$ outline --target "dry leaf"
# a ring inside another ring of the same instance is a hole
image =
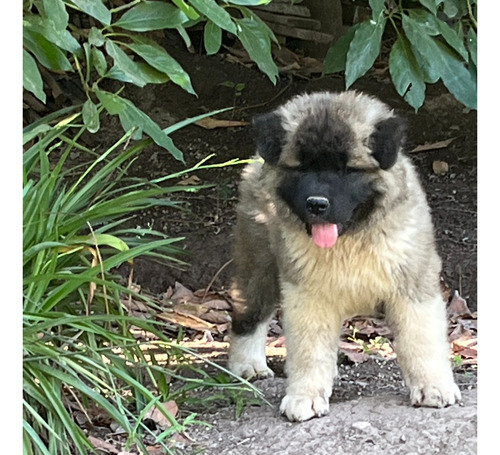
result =
[[[91,443],[95,448],[100,449],[112,454],[117,454],[120,452],[113,445],[105,441],[90,435],[89,434],[88,438]]]
[[[206,301],[200,305],[207,310],[213,309],[214,310],[231,310],[231,305],[225,300],[219,299],[216,299],[212,300]]]
[[[340,340],[339,350],[345,354],[352,362],[357,363],[363,363],[369,359],[369,355],[364,352],[362,348],[358,345],[354,343],[348,343]]]
[[[447,162],[438,160],[434,160],[432,164],[433,172],[437,175],[445,175],[449,170],[449,166]]]
[[[156,407],[155,407],[147,412],[144,417],[146,419],[152,419],[159,428],[164,429],[170,427],[171,423],[169,419]],[[171,400],[164,403],[160,403],[158,406],[163,406],[166,411],[173,417],[175,418],[178,412],[178,407],[175,401]]]
[[[193,175],[189,177],[179,181],[178,183],[177,181],[177,185],[183,186],[198,185],[203,181],[198,177],[195,175]]]
[[[467,317],[472,317],[472,313],[468,307],[467,302],[459,295],[458,291],[455,291],[454,295],[450,303],[447,308],[448,313],[450,316],[452,321],[455,321],[460,318]]]
[[[231,317],[229,315],[226,311],[221,311],[211,310],[199,316],[204,320],[215,324],[222,324],[227,323],[231,321]]]
[[[425,151],[434,150],[440,149],[448,147],[448,145],[456,138],[451,138],[449,139],[440,141],[432,143],[426,143],[422,145],[420,145],[411,150],[410,153],[416,153]]]
[[[170,322],[174,324],[200,331],[209,330],[214,329],[214,325],[209,323],[198,317],[193,315],[184,315],[176,313],[172,311],[173,312],[168,312],[158,313],[156,316],[163,320]]]
[[[182,302],[177,304],[173,307],[173,311],[181,315],[190,316],[195,316],[200,317],[207,311],[204,307],[199,304],[190,302]]]
[[[175,282],[173,293],[170,298],[171,300],[178,301],[182,299],[182,300],[187,301],[191,301],[195,300],[193,292],[188,289],[178,282]]]
[[[243,121],[223,120],[215,119],[211,117],[207,117],[195,122],[195,124],[206,129],[224,128],[235,127],[246,126],[250,123]]]

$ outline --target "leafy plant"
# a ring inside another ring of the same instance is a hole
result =
[[[181,66],[161,45],[146,36],[146,32],[168,29],[177,30],[188,48],[192,45],[187,30],[194,25],[204,22],[204,45],[208,54],[215,54],[221,48],[223,31],[233,34],[240,40],[250,56],[275,84],[279,72],[271,56],[271,42],[276,40],[274,33],[247,7],[265,3],[270,0],[228,0],[220,4],[213,0],[193,0],[187,3],[183,0],[163,1],[135,0],[110,9],[114,2],[78,0],[24,0],[23,5],[23,86],[41,101],[46,102],[43,79],[36,62],[49,70],[59,72],[77,72],[87,98],[81,109],[84,122],[90,132],[97,132],[100,127],[100,117],[96,102],[101,102],[106,112],[112,115],[118,115],[124,130],[129,131],[132,125],[138,126],[133,135],[133,139],[140,139],[144,132],[159,145],[170,151],[175,158],[183,161],[183,156],[168,136],[159,134],[159,126],[129,100],[122,98],[119,93],[111,94],[101,88],[102,80],[113,79],[143,87],[149,84],[160,84],[170,81],[178,85],[191,94],[196,95],[188,73]],[[87,28],[77,27],[72,19],[74,15],[84,16],[91,24]]]
[[[156,444],[162,444],[169,454],[169,437],[195,421],[195,414],[188,415],[181,423],[162,406],[162,402],[179,397],[190,390],[211,387],[257,391],[247,383],[223,384],[204,375],[187,379],[182,373],[185,363],[173,362],[160,364],[154,353],[158,349],[172,359],[181,359],[184,352],[163,333],[161,323],[129,316],[125,303],[128,298],[140,299],[150,306],[154,305],[147,298],[134,292],[114,271],[121,263],[131,263],[140,255],[148,255],[179,265],[180,250],[175,245],[178,240],[155,231],[128,228],[126,223],[135,212],[153,204],[176,208],[175,193],[179,191],[197,191],[200,187],[164,185],[195,169],[218,166],[202,162],[193,168],[150,181],[129,178],[126,173],[131,163],[153,140],[145,139],[128,148],[123,148],[133,134],[133,128],[101,155],[85,148],[78,140],[87,127],[79,122],[82,114],[65,109],[29,126],[24,132],[24,145],[32,144],[23,157],[23,353],[23,445],[25,454],[86,454],[95,450],[87,435],[75,421],[78,412],[91,424],[88,409],[97,409],[121,426],[128,436],[126,446],[136,445],[146,454],[145,437]],[[171,424],[161,435],[154,434],[144,422],[147,411],[156,408]],[[77,148],[94,158],[88,163],[70,165],[69,156]],[[155,341],[141,342],[132,332],[133,326],[149,333]],[[182,384],[174,391],[171,386],[172,377]],[[196,119],[190,119],[173,128],[178,128]],[[232,161],[221,165],[236,164]]]
[[[440,79],[453,96],[467,107],[476,109],[477,103],[477,84],[476,80],[477,68],[477,0],[421,0],[417,1],[389,0],[368,0],[373,15],[364,22],[356,24],[330,48],[325,60],[325,74],[345,71],[345,82],[347,88],[368,71],[380,54],[382,40],[387,24],[391,24],[396,34],[396,39],[392,45],[389,57],[389,69],[393,83],[398,93],[416,110],[424,104],[426,84],[434,84]]]

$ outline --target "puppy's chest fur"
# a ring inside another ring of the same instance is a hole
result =
[[[346,317],[357,314],[372,314],[381,302],[389,300],[398,289],[397,278],[398,263],[402,261],[397,252],[382,238],[376,240],[367,238],[365,233],[342,236],[333,248],[325,249],[319,248],[306,236],[299,232],[292,233],[288,232],[282,243],[282,261],[280,265],[282,281],[294,284],[325,305],[334,308]]]

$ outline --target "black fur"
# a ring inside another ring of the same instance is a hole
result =
[[[280,156],[285,135],[285,131],[282,125],[282,120],[279,114],[275,112],[271,112],[254,118],[252,123],[256,133],[256,147],[258,152],[262,158],[271,164],[276,164],[278,161]]]
[[[344,171],[348,160],[348,152],[353,143],[353,133],[347,124],[342,119],[333,119],[325,109],[316,114],[305,118],[296,130],[295,137],[299,162],[301,163],[300,168],[314,171],[325,170]]]
[[[322,171],[294,171],[290,170],[278,187],[278,194],[305,225],[309,232],[311,224],[324,223],[334,223],[342,227],[342,233],[353,227],[367,217],[373,208],[375,200],[378,195],[374,189],[370,181],[363,172],[335,171],[330,170]],[[307,200],[312,197],[325,198],[330,203],[320,211],[311,210]]]
[[[376,131],[372,135],[370,139],[370,145],[373,151],[372,155],[379,163],[381,169],[386,170],[392,167],[396,163],[398,151],[404,139],[406,128],[405,122],[400,117],[393,117],[379,123],[376,127]]]

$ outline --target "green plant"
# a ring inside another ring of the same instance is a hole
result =
[[[43,80],[37,63],[51,71],[70,73],[76,70],[87,98],[81,108],[84,122],[90,132],[98,132],[100,125],[99,101],[109,114],[118,115],[124,130],[129,131],[132,125],[138,127],[133,134],[133,139],[140,139],[144,132],[159,145],[170,151],[174,157],[182,161],[184,157],[168,136],[159,132],[159,126],[129,100],[120,97],[119,93],[111,94],[101,88],[102,80],[113,79],[143,87],[148,84],[160,84],[170,81],[178,85],[191,94],[196,94],[188,74],[174,58],[159,44],[145,35],[151,31],[167,29],[177,30],[188,48],[192,44],[186,30],[199,23],[204,23],[204,45],[208,54],[215,54],[221,47],[223,30],[236,36],[262,71],[275,83],[279,73],[271,55],[271,42],[276,40],[274,34],[247,6],[266,3],[270,0],[226,0],[220,5],[214,0],[193,0],[187,3],[183,0],[163,1],[133,0],[125,4],[121,2],[113,8],[113,1],[61,0],[23,0],[23,86],[42,101],[46,102]],[[82,17],[90,24],[84,28],[71,20],[76,16]]]
[[[156,444],[162,444],[169,454],[169,437],[195,421],[195,414],[188,415],[181,423],[160,404],[196,388],[227,387],[205,375],[188,379],[181,372],[190,365],[177,361],[183,357],[183,351],[163,333],[161,323],[129,316],[125,303],[128,298],[141,299],[150,307],[154,305],[148,298],[134,292],[115,272],[116,267],[141,255],[151,255],[174,264],[180,264],[180,249],[174,247],[179,238],[170,238],[159,232],[127,228],[127,222],[134,213],[153,204],[178,208],[174,196],[177,191],[197,191],[201,187],[163,186],[194,169],[215,167],[204,162],[192,168],[151,181],[129,178],[126,173],[131,163],[152,141],[148,138],[128,148],[123,148],[133,133],[132,129],[101,155],[85,148],[78,140],[86,129],[79,113],[69,113],[66,109],[29,126],[24,132],[24,145],[33,144],[24,153],[23,166],[23,444],[25,454],[85,454],[96,451],[87,436],[75,420],[77,411],[89,420],[87,409],[94,408],[119,424],[127,434],[126,447],[136,444],[144,454],[148,452],[145,438]],[[148,411],[156,407],[171,424],[159,435],[152,432],[144,422]],[[84,151],[93,159],[88,163],[76,165],[70,163],[70,153],[76,149]],[[152,334],[155,341],[146,342],[133,335],[132,326]],[[152,346],[176,361],[159,364]],[[228,386],[256,391],[247,382]],[[170,385],[175,378],[181,385],[174,391]]]
[[[364,22],[355,25],[329,49],[325,62],[325,74],[345,71],[345,81],[347,89],[370,69],[380,54],[382,40],[387,23],[391,24],[396,34],[389,56],[389,71],[396,90],[416,110],[424,104],[426,84],[434,84],[440,79],[453,96],[467,107],[476,109],[477,103],[477,0],[368,0],[373,15]]]

